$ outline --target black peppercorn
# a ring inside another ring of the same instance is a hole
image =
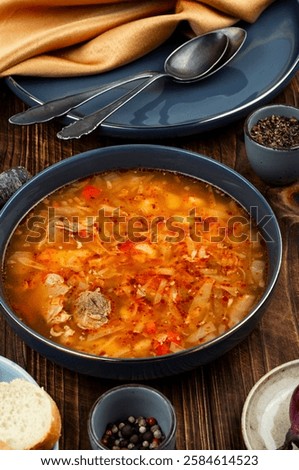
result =
[[[147,432],[143,433],[142,438],[143,440],[148,441],[152,441],[153,439],[153,433],[150,431],[145,431]]]
[[[133,430],[132,426],[128,424],[129,425],[125,425],[121,430],[121,434],[122,432],[123,437],[130,437],[132,435],[133,431]]]
[[[133,434],[130,438],[130,442],[134,444],[137,444],[139,440],[139,436],[137,434]]]
[[[124,448],[123,449],[128,447],[129,441],[125,439],[121,440],[120,440],[119,444],[120,448]]]

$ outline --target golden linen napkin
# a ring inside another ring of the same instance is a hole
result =
[[[195,35],[234,24],[240,19],[253,23],[273,0],[100,0],[0,0],[0,77],[14,74],[38,76],[70,76],[94,74],[110,70],[132,61],[148,53],[169,38],[179,24],[187,24]]]

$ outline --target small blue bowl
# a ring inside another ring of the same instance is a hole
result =
[[[246,151],[248,159],[252,168],[259,177],[268,184],[277,186],[286,185],[293,183],[299,178],[299,146],[284,149],[280,148],[274,148],[260,144],[253,139],[251,133],[252,128],[256,125],[259,120],[274,116],[294,117],[299,120],[299,108],[280,104],[275,105],[271,105],[260,108],[255,111],[246,119],[244,127],[244,134]]]
[[[91,410],[88,421],[88,431],[91,447],[95,450],[107,450],[107,447],[100,442],[108,423],[114,423],[120,420],[125,420],[130,416],[147,418],[152,417],[156,418],[165,438],[156,450],[171,450],[175,449],[176,432],[176,417],[174,409],[170,401],[164,395],[154,388],[137,384],[126,384],[112,389],[100,396],[94,404]]]
[[[34,177],[14,194],[0,212],[0,258],[3,267],[6,248],[12,233],[22,218],[43,198],[53,191],[71,182],[99,172],[123,169],[134,169],[139,168],[175,171],[208,182],[228,194],[240,203],[252,216],[260,230],[267,248],[269,261],[267,282],[263,296],[245,318],[225,333],[205,343],[186,350],[162,356],[138,358],[111,358],[80,352],[58,344],[44,337],[24,323],[13,310],[5,294],[3,279],[0,279],[0,309],[11,326],[29,346],[44,356],[62,366],[80,373],[109,379],[128,380],[146,380],[180,373],[215,360],[246,338],[255,326],[264,312],[277,280],[281,266],[282,244],[279,226],[274,212],[262,194],[247,180],[234,170],[208,157],[177,148],[153,145],[135,144],[116,146],[92,150],[64,160],[49,167]]]

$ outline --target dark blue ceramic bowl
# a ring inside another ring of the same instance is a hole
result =
[[[212,159],[185,150],[153,145],[122,145],[113,147],[92,150],[62,161],[46,169],[34,177],[13,195],[0,213],[0,253],[3,267],[5,253],[11,234],[20,221],[36,203],[51,192],[68,183],[98,172],[117,169],[142,168],[162,169],[180,172],[206,181],[218,187],[238,201],[242,206],[253,214],[266,242],[269,259],[269,270],[267,286],[264,294],[252,311],[238,324],[222,335],[202,345],[180,352],[158,357],[123,359],[101,357],[79,352],[59,345],[45,338],[26,325],[15,315],[6,299],[2,279],[0,281],[0,307],[8,322],[20,337],[31,347],[47,358],[65,367],[80,373],[111,379],[132,380],[152,379],[158,377],[167,376],[183,372],[212,361],[225,353],[245,338],[253,329],[264,311],[277,279],[281,265],[282,247],[281,236],[277,220],[269,204],[253,185],[236,172]]]

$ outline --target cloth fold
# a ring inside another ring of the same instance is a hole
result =
[[[274,0],[196,0],[25,0],[1,0],[0,9],[0,77],[14,74],[23,75],[56,77],[63,76],[77,76],[105,72],[135,60],[153,50],[169,38],[180,24],[188,25],[193,35],[197,35],[234,24],[241,20],[248,22],[255,22],[259,16]]]

